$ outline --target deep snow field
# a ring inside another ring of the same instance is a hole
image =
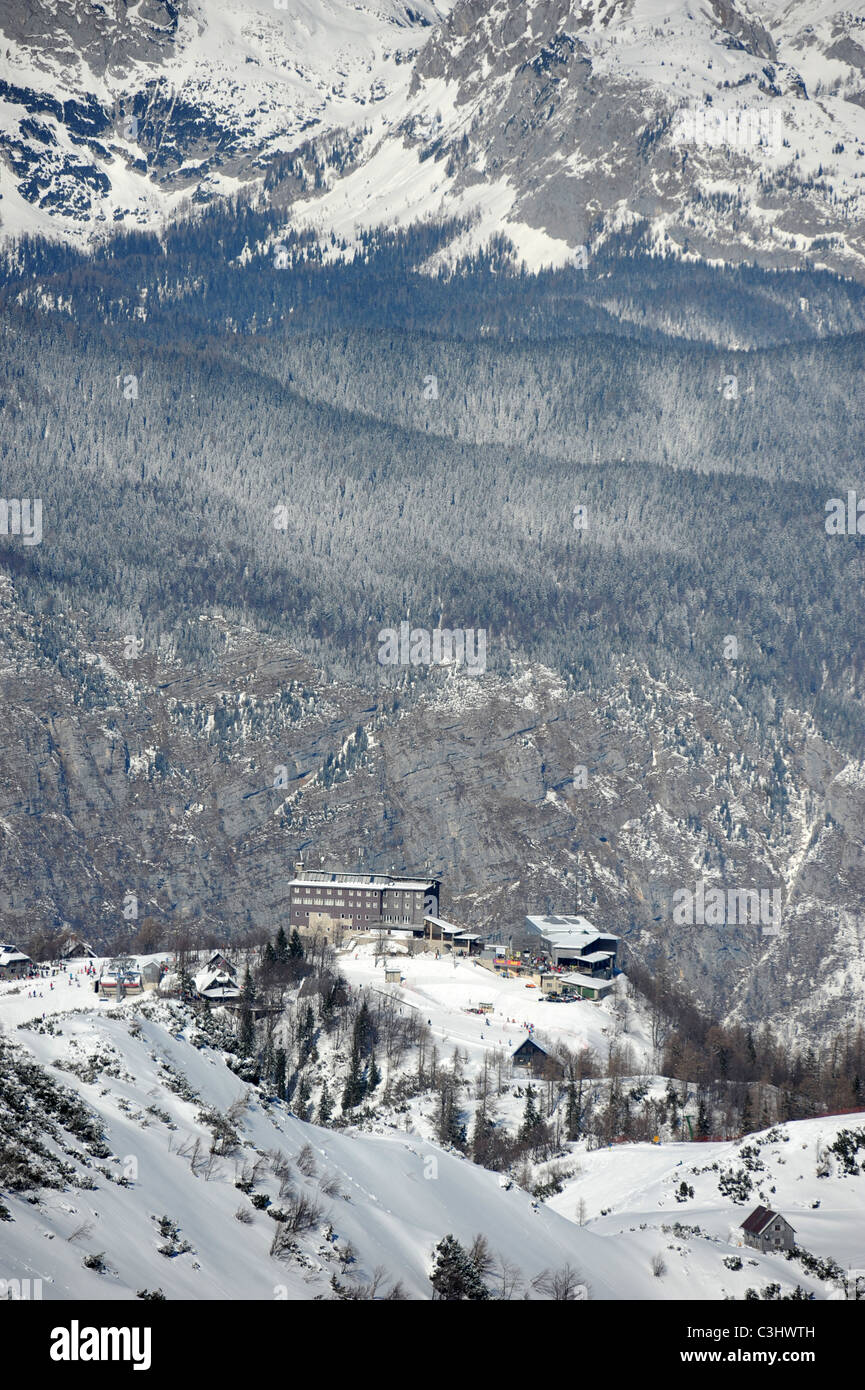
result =
[[[100,1002],[77,962],[67,976],[37,984],[0,985],[0,1024],[5,1042],[47,1068],[53,1080],[77,1093],[98,1115],[106,1147],[97,1154],[62,1127],[44,1137],[46,1151],[71,1163],[75,1176],[62,1187],[0,1194],[13,1220],[0,1222],[2,1277],[41,1279],[44,1299],[123,1299],[160,1288],[168,1299],[306,1299],[333,1296],[330,1278],[368,1289],[378,1270],[379,1296],[399,1280],[409,1299],[429,1299],[432,1247],[449,1231],[465,1244],[484,1233],[496,1257],[519,1271],[510,1297],[543,1297],[530,1283],[545,1270],[573,1267],[591,1300],[743,1298],[748,1287],[802,1288],[820,1299],[843,1299],[844,1283],[807,1273],[799,1262],[743,1249],[737,1227],[759,1200],[775,1206],[794,1224],[798,1245],[845,1268],[865,1269],[865,1182],[824,1150],[841,1130],[858,1128],[858,1116],[791,1122],[735,1143],[629,1144],[588,1152],[584,1143],[570,1145],[566,1164],[573,1172],[561,1193],[543,1202],[431,1141],[425,1097],[402,1118],[408,1129],[368,1133],[324,1128],[299,1120],[285,1103],[267,1100],[228,1068],[223,1051],[209,1044],[187,1007],[149,994],[117,1003]],[[475,963],[402,957],[403,985],[383,986],[383,968],[369,945],[342,953],[340,965],[353,989],[373,987],[398,994],[401,1007],[418,1006],[446,1060],[455,1046],[468,1057],[467,1072],[477,1069],[486,1053],[517,1045],[532,1022],[539,1034],[603,1051],[614,1030],[613,1003],[548,1005],[518,981],[500,981]],[[278,1224],[260,1204],[283,1208],[300,1195],[320,1209],[310,1230],[296,1232],[281,1256],[270,1251]],[[225,1112],[237,1102],[235,1152],[208,1156],[213,1132],[202,1111]],[[745,1168],[750,1189],[740,1203],[719,1191],[719,1179]],[[624,1034],[641,1062],[649,1055],[638,1012],[633,1010]],[[482,1000],[494,1002],[490,1026],[464,1009]],[[167,1240],[156,1224],[164,1216],[178,1229]],[[84,1267],[84,1257],[103,1254],[103,1270]],[[675,1200],[682,1180],[694,1188],[694,1196]],[[494,1294],[501,1288],[500,1270],[488,1279]],[[290,1168],[273,1173],[281,1155]],[[234,1185],[252,1176],[249,1192]],[[724,1265],[742,1259],[741,1271]],[[652,1272],[659,1255],[665,1270]]]

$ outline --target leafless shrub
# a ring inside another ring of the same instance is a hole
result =
[[[523,1156],[516,1165],[513,1174],[513,1179],[516,1185],[524,1189],[525,1191],[530,1192],[533,1185],[533,1171],[532,1166],[527,1157]]]
[[[269,1155],[271,1171],[280,1183],[279,1194],[280,1198],[284,1197],[292,1192],[294,1173],[290,1163],[283,1153],[273,1153]]]
[[[285,1224],[280,1222],[276,1226],[270,1248],[270,1255],[279,1258],[289,1258],[295,1254],[298,1248],[291,1236]]]
[[[554,1301],[578,1301],[585,1286],[578,1272],[570,1264],[566,1264],[558,1270],[544,1270],[532,1282],[532,1287],[546,1299]]]
[[[222,1165],[218,1163],[215,1151],[211,1149],[206,1160],[203,1162],[202,1169],[204,1175],[205,1181],[209,1181],[214,1177],[221,1177],[223,1172]]]
[[[337,1251],[338,1255],[343,1271],[351,1264],[356,1262],[357,1258],[357,1254],[350,1240]]]
[[[252,1224],[253,1218],[248,1209],[244,1207],[240,1207],[234,1212],[235,1219],[242,1224],[247,1225]]]
[[[290,1197],[285,1208],[286,1216],[284,1223],[286,1230],[296,1233],[313,1229],[321,1219],[322,1213],[322,1208],[312,1200],[303,1194],[299,1194]]]
[[[310,1144],[306,1143],[301,1149],[296,1159],[297,1166],[303,1175],[309,1177],[315,1177],[317,1174],[317,1168],[314,1153]]]
[[[251,1096],[251,1091],[248,1087],[245,1092],[234,1100],[229,1106],[226,1112],[225,1118],[231,1126],[236,1126],[242,1119],[249,1107]]]
[[[487,1239],[483,1234],[478,1233],[474,1238],[468,1252],[470,1260],[475,1267],[482,1282],[487,1282],[488,1277],[493,1273],[495,1261]]]
[[[241,1163],[235,1162],[234,1183],[235,1187],[244,1192],[251,1193],[255,1182],[253,1165],[246,1162]]]
[[[376,1266],[369,1281],[365,1283],[357,1279],[341,1284],[334,1275],[331,1284],[335,1299],[341,1301],[406,1301],[408,1297],[402,1284],[398,1279],[389,1289],[383,1288],[384,1282],[389,1276],[382,1266]]]
[[[667,1268],[664,1257],[659,1253],[652,1257],[651,1266],[653,1275],[658,1278],[662,1278],[667,1272]]]
[[[190,1136],[178,1146],[177,1152],[179,1156],[189,1158],[191,1171],[197,1176],[205,1161],[202,1151],[202,1143],[200,1137]]]
[[[500,1287],[500,1299],[504,1301],[510,1301],[521,1291],[524,1285],[524,1277],[519,1267],[509,1261],[504,1257],[500,1257],[495,1273]]]
[[[85,1220],[82,1224],[75,1229],[66,1239],[70,1243],[83,1237],[88,1237],[92,1233],[93,1223],[89,1220]]]
[[[336,1198],[342,1195],[342,1191],[340,1182],[338,1178],[334,1173],[326,1176],[320,1181],[320,1191],[325,1195],[329,1197]]]

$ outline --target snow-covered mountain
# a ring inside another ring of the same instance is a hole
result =
[[[641,0],[507,4],[465,0],[434,33],[416,60],[405,121],[370,147],[369,157],[315,209],[318,218],[327,212],[341,230],[386,216],[387,190],[399,165],[403,217],[454,208],[479,218],[467,246],[502,229],[528,264],[568,262],[574,249],[635,218],[646,220],[656,245],[713,260],[758,259],[767,264],[789,264],[811,251],[821,263],[851,268],[863,249],[860,232],[865,148],[864,22],[837,6],[824,5],[816,18],[812,6],[763,6],[758,14],[722,0],[700,5],[686,0]]]
[[[105,6],[40,1],[3,16],[0,130],[4,231],[54,230],[80,239],[118,223],[131,226],[159,222],[188,197],[198,202],[246,188],[295,204],[291,218],[350,236],[358,225],[394,225],[428,215],[462,215],[475,223],[449,252],[451,256],[504,230],[529,266],[562,262],[633,219],[644,220],[656,245],[712,260],[756,259],[770,265],[814,262],[858,275],[864,263],[862,181],[865,170],[865,18],[838,4],[670,0],[470,0],[402,5],[395,0],[352,6],[331,0],[196,0],[139,6],[118,18]]]
[[[405,5],[389,0],[354,5],[342,0],[150,0],[131,8],[74,0],[7,5],[0,20],[0,152],[3,230],[7,233],[60,231],[79,240],[113,225],[150,225],[171,214],[185,197],[200,202],[259,182],[270,160],[329,130],[363,127],[370,113],[407,89],[412,58],[443,10],[427,0]]]

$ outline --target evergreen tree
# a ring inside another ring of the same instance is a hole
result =
[[[289,957],[289,946],[284,927],[280,926],[276,935],[275,948],[274,954],[277,964],[282,965],[287,964]]]
[[[441,1144],[449,1144],[461,1149],[466,1145],[466,1129],[461,1121],[457,1098],[457,1086],[453,1074],[443,1069],[440,1075],[439,1084],[437,1123],[437,1136]]]
[[[355,1021],[353,1034],[354,1044],[361,1056],[365,1055],[369,1052],[374,1041],[375,1032],[367,1002],[364,998],[358,1011]]]
[[[196,989],[193,977],[189,967],[187,953],[184,952],[181,959],[178,984],[181,999],[188,1000],[194,998],[196,993]]]
[[[485,1106],[481,1104],[476,1108],[475,1119],[470,1144],[470,1153],[472,1161],[480,1166],[491,1166],[490,1161],[492,1145],[491,1140],[494,1127],[486,1112]]]
[[[288,948],[288,958],[295,961],[304,959],[304,951],[300,936],[296,927],[292,929],[290,941]]]
[[[446,1235],[435,1248],[433,1269],[430,1276],[434,1301],[481,1301],[490,1299],[490,1295],[468,1253],[452,1235]]]
[[[379,1069],[376,1060],[374,1050],[371,1054],[367,1073],[366,1084],[367,1093],[370,1093],[376,1089],[382,1079],[382,1075]]]
[[[246,1059],[253,1056],[255,1044],[255,1025],[253,1013],[253,1006],[255,999],[255,990],[248,966],[246,966],[241,989],[239,1005],[237,1034],[239,1054]]]
[[[334,1109],[334,1103],[326,1082],[325,1082],[322,1089],[319,1101],[318,1114],[318,1123],[324,1127],[328,1124]]]
[[[578,1139],[580,1134],[580,1110],[576,1087],[572,1081],[568,1087],[566,1113],[566,1137],[568,1141],[572,1142]]]
[[[349,1070],[344,1087],[342,1099],[342,1111],[347,1111],[356,1107],[363,1098],[365,1088],[363,1078],[361,1056],[356,1041],[352,1047]]]
[[[708,1138],[710,1134],[710,1117],[705,1098],[701,1096],[698,1103],[697,1128],[697,1133],[700,1138]]]
[[[308,1105],[311,1094],[311,1088],[310,1083],[305,1073],[302,1073],[297,1090],[297,1094],[294,1108],[298,1116],[303,1120],[308,1119]]]
[[[753,1132],[754,1126],[751,1104],[750,1090],[746,1090],[742,1110],[740,1126],[743,1135]]]
[[[277,1098],[284,1101],[286,1097],[286,1077],[287,1057],[284,1047],[280,1047],[275,1050],[274,1057],[273,1075],[272,1079]]]
[[[531,1142],[537,1137],[538,1130],[542,1127],[542,1118],[535,1104],[535,1092],[530,1083],[526,1089],[526,1096],[523,1119],[519,1131],[519,1139]]]

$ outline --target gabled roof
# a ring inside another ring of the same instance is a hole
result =
[[[0,946],[0,966],[7,966],[13,964],[18,964],[24,962],[29,962],[31,958],[17,949],[17,947],[11,944],[4,944]]]
[[[193,978],[193,982],[198,992],[202,994],[215,990],[230,990],[236,994],[240,993],[236,980],[233,975],[227,971],[219,969],[204,969],[196,974]]]
[[[756,1207],[741,1225],[740,1229],[746,1230],[749,1234],[760,1235],[780,1214],[761,1205]],[[780,1219],[790,1225],[782,1215]]]
[[[90,944],[81,937],[77,936],[69,936],[64,940],[59,953],[59,959],[90,958],[97,958],[97,954]]]
[[[515,1050],[513,1054],[515,1056],[522,1050],[528,1047],[530,1050],[542,1053],[545,1057],[549,1055],[543,1047],[530,1038],[525,1038]]]
[[[236,976],[237,970],[233,963],[220,951],[215,951],[210,957],[207,963],[207,968],[219,968],[223,967],[232,974]]]
[[[212,985],[199,989],[198,992],[201,997],[211,999],[236,999],[240,997],[240,989],[234,985],[215,982]]]

